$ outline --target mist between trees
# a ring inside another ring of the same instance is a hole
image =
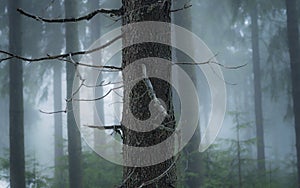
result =
[[[0,1],[0,129],[0,187],[24,188],[38,187],[73,188],[114,187],[130,188],[139,187],[220,188],[245,187],[300,187],[300,81],[299,0],[250,0],[195,0],[187,1],[91,0],[83,1],[61,0],[36,1],[28,0]],[[222,128],[215,138],[208,125],[217,118],[222,118]],[[165,23],[167,27],[157,28],[145,27],[139,28],[134,26],[147,21]],[[184,148],[185,138],[179,137],[188,129],[194,129]],[[198,41],[186,41],[191,36],[197,37],[203,41],[203,49],[197,48]],[[160,37],[158,42],[148,41],[136,44],[133,42],[147,40],[147,35]],[[217,96],[223,92],[216,83],[223,83],[226,88],[225,95]],[[222,97],[224,97],[226,106],[224,119],[222,115]],[[209,141],[213,141],[206,151],[198,152]],[[175,24],[187,30],[175,29],[167,24]],[[148,151],[161,143],[163,147]],[[195,61],[195,57],[203,57],[203,61]],[[183,78],[187,78],[190,84],[184,84]],[[180,49],[184,45],[191,50]],[[186,76],[181,77],[182,71]]]

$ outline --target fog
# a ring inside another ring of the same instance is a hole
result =
[[[211,51],[215,60],[224,77],[215,74],[216,78],[224,82],[226,89],[226,110],[222,126],[213,143],[207,150],[201,153],[203,171],[201,176],[189,171],[190,167],[199,165],[198,161],[189,165],[188,157],[183,157],[178,163],[179,172],[178,179],[178,187],[201,187],[196,184],[191,185],[187,180],[194,175],[202,180],[202,187],[223,187],[244,187],[297,187],[297,157],[295,127],[295,117],[300,116],[293,111],[292,81],[289,52],[286,8],[284,1],[258,1],[254,4],[246,1],[193,0],[187,3],[175,0],[172,9],[178,9],[189,4],[193,6],[172,13],[171,22],[185,28],[199,37]],[[55,115],[61,113],[62,139],[62,164],[59,168],[63,174],[63,185],[68,186],[68,138],[67,113],[71,113],[67,107],[67,87],[65,61],[56,59],[36,62],[23,62],[24,136],[26,179],[26,187],[53,187],[56,181],[55,170],[57,168],[55,160]],[[84,187],[114,187],[122,182],[122,167],[112,163],[97,154],[97,132],[103,136],[100,140],[103,147],[110,147],[107,152],[112,155],[119,151],[109,145],[114,138],[121,142],[123,134],[113,129],[101,130],[90,128],[83,125],[112,126],[120,125],[122,120],[123,101],[122,75],[120,71],[95,71],[101,73],[95,83],[106,86],[90,88],[95,97],[107,96],[95,102],[96,113],[85,109],[83,101],[79,107],[82,130],[89,130],[81,136]],[[32,19],[22,15],[21,23],[22,57],[34,58],[66,53],[65,23],[46,23]],[[9,61],[0,61],[0,129],[0,187],[9,186],[9,144],[9,96]],[[216,118],[212,112],[212,104],[211,87],[201,67],[207,65],[183,65],[182,67],[190,77],[196,87],[199,104],[199,122],[201,139],[211,118]],[[98,38],[121,26],[121,20],[113,16],[100,14],[89,21],[78,22],[79,50],[88,50]],[[21,8],[27,12],[47,18],[63,18],[65,14],[63,0],[35,1],[26,0],[21,2]],[[8,1],[0,1],[0,50],[9,51],[9,22]],[[259,111],[257,105],[261,106],[261,125],[263,129],[264,175],[267,180],[260,181],[258,174],[258,144],[257,118]],[[120,1],[115,0],[105,1],[86,1],[78,2],[79,16],[97,9],[92,3],[99,4],[101,8],[120,8]],[[253,29],[252,4],[257,7],[259,71],[255,72],[253,53],[253,39]],[[61,104],[60,108],[55,108],[54,73],[56,64],[61,64],[60,72]],[[192,58],[177,49],[172,49],[172,62],[192,62]],[[108,65],[120,67],[122,62],[121,51],[109,59],[105,60],[106,54],[99,55]],[[180,117],[180,98],[174,89],[173,99],[176,119]],[[193,54],[200,54],[204,51],[195,49]],[[80,90],[78,97],[87,96]],[[101,122],[94,119],[96,115],[100,117]],[[1,53],[0,58],[7,58],[5,54]],[[172,44],[176,42],[172,35]],[[88,81],[84,83],[92,85]]]

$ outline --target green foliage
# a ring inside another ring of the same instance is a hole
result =
[[[283,161],[269,161],[267,166],[268,169],[266,173],[267,181],[258,176],[256,166],[257,161],[254,159],[252,159],[247,150],[242,150],[241,156],[241,174],[242,180],[240,183],[239,180],[238,161],[236,147],[234,147],[237,141],[231,140],[223,140],[219,139],[218,143],[208,149],[203,155],[204,164],[206,164],[205,171],[204,188],[210,188],[221,187],[225,188],[236,187],[252,188],[253,187],[258,188],[271,187],[269,188],[292,187],[296,187],[296,171],[292,172],[290,171],[290,167],[291,163],[286,164],[285,168],[274,167],[273,168],[271,164],[275,165]],[[226,143],[231,143],[230,147],[226,149],[221,149],[219,145],[224,145],[224,141]],[[247,143],[243,143],[242,146],[246,147],[250,147],[254,142],[250,142],[251,144]]]
[[[122,179],[122,166],[116,165],[112,163],[107,161],[96,154],[91,152],[84,152],[83,155],[83,159],[84,159],[83,163],[84,173],[84,180],[83,178],[84,187],[94,188],[103,187],[115,187],[121,183]]]
[[[83,163],[83,187],[91,188],[108,187],[115,187],[120,184],[121,184],[122,180],[122,166],[116,165],[110,162],[105,160],[95,153],[90,151],[83,151],[82,155]],[[64,161],[63,164],[67,164],[58,168],[65,173],[65,185],[68,185],[68,176],[67,178],[68,170],[68,164],[67,166],[68,156],[66,155],[61,159]],[[54,184],[54,180],[53,178],[49,180],[51,185],[53,186],[50,187],[56,188]]]
[[[83,187],[91,188],[108,187],[116,187],[121,184],[122,180],[122,166],[116,165],[107,161],[96,154],[92,152],[87,152],[83,152],[83,180]],[[43,168],[34,158],[30,157],[26,157],[26,183],[28,187],[30,185],[36,188],[40,188],[51,187],[55,188],[54,183],[54,178],[49,176],[49,172],[51,174],[54,168]],[[0,158],[0,180],[9,181],[9,163],[8,150],[3,158]],[[65,185],[68,185],[68,180],[67,176],[68,172],[68,165],[63,166],[59,167],[61,171],[63,171],[66,176],[64,179],[65,181]],[[65,156],[60,160],[64,160],[63,164],[67,164],[67,157],[69,156]]]
[[[30,156],[27,156],[26,159],[25,177],[26,179],[26,186],[30,187],[41,188],[49,187],[50,185],[50,179],[44,172],[49,169],[42,169],[41,167],[35,159]],[[9,169],[10,167],[8,154],[8,150],[6,150],[6,152],[5,156],[0,158],[0,180],[4,180],[8,182],[9,182],[10,177],[9,176]]]
[[[295,160],[292,155],[284,161],[273,160],[271,161],[266,161],[266,170],[265,179],[261,176],[258,175],[257,165],[257,161],[252,149],[256,147],[256,138],[245,139],[241,140],[243,131],[246,131],[252,128],[254,123],[247,121],[246,113],[236,112],[228,112],[228,114],[234,117],[233,121],[234,125],[233,132],[236,132],[236,139],[229,138],[223,139],[220,138],[202,154],[202,162],[203,166],[202,173],[204,174],[202,188],[219,188],[217,187],[228,188],[236,187],[245,188],[263,188],[267,187],[271,188],[292,187],[296,187],[297,173]],[[177,164],[178,172],[178,187],[181,188],[189,188],[185,183],[186,178],[191,177],[199,177],[199,174],[187,172],[186,156],[182,151],[179,163]],[[199,164],[196,162],[188,165],[192,165]],[[194,187],[201,187],[198,185],[194,185]]]

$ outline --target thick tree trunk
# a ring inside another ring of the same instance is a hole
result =
[[[286,0],[287,16],[288,41],[289,50],[290,56],[291,71],[292,87],[293,104],[294,114],[295,127],[296,139],[297,161],[298,179],[298,187],[300,187],[300,87],[299,83],[300,67],[300,57],[299,52],[300,54],[299,39],[298,18],[297,5],[297,1],[295,0]]]
[[[203,166],[201,154],[198,150],[201,139],[200,130],[200,119],[199,124],[193,136],[184,150],[185,152],[185,161],[184,162],[186,170],[185,171],[185,182],[188,187],[200,187],[203,183]],[[187,10],[175,12],[174,15],[174,23],[191,31],[192,30],[192,26],[191,9],[187,9]],[[197,70],[194,66],[186,65],[179,66],[189,75],[196,87],[197,85]],[[176,53],[176,62],[189,62],[191,58],[188,58],[184,55],[180,53]],[[174,1],[174,7],[178,7],[183,6],[182,2],[178,2]],[[191,100],[195,100],[192,97]],[[186,164],[188,165],[186,169]],[[184,86],[182,86],[184,90]]]
[[[10,97],[9,102],[9,112],[10,120],[9,118],[10,127],[9,131],[10,149],[10,188],[25,188],[25,170],[24,147],[24,119],[23,96],[23,66],[21,61],[16,59],[11,59],[9,66],[9,77],[10,81],[9,86]],[[9,23],[9,50],[11,53],[21,55],[21,18],[20,14],[16,11],[20,6],[20,0],[12,0],[8,1]]]
[[[252,43],[252,58],[253,62],[254,84],[254,90],[255,110],[256,124],[257,146],[257,150],[258,170],[260,174],[264,176],[266,171],[265,166],[265,156],[264,135],[263,123],[262,102],[261,80],[260,69],[260,65],[259,44],[259,39],[258,20],[257,5],[254,1],[251,12],[251,19],[252,25],[251,23]]]
[[[62,114],[57,112],[54,116],[54,127],[55,125],[54,132],[54,138],[55,142],[54,143],[55,169],[55,186],[58,187],[64,187],[64,174],[62,170],[63,162],[63,137]],[[62,68],[61,63],[57,62],[54,64],[53,71],[53,84],[54,110],[58,110],[62,109]]]
[[[67,107],[68,111],[67,118],[68,138],[68,142],[69,176],[69,182],[70,188],[83,188],[82,180],[83,176],[82,171],[81,146],[81,140],[80,133],[75,121],[74,114],[73,110],[75,110],[73,107],[71,102],[68,102]],[[77,25],[73,23],[66,23],[66,51],[71,52],[78,51],[79,46],[78,31]],[[75,73],[75,66],[69,63],[66,65],[67,87],[67,98],[71,99],[72,95],[72,90],[74,77]],[[78,14],[77,5],[76,1],[69,0],[65,0],[65,11],[66,17],[74,17]],[[76,61],[75,57],[72,58]]]
[[[162,163],[145,167],[128,167],[124,166],[123,175],[124,182],[124,187],[128,188],[135,187],[164,187],[162,188],[174,187],[176,182],[176,172],[174,164],[174,158],[170,158]],[[169,0],[163,1],[153,0],[149,1],[131,0],[133,1],[122,0],[125,15],[122,20],[123,25],[143,21],[154,21],[171,22],[170,9],[171,1]],[[130,109],[123,108],[122,124],[127,123],[132,124],[129,126],[138,127],[135,122],[130,120],[128,114],[132,113],[137,119],[144,120],[149,118],[149,112],[148,107],[150,100],[149,96],[144,94],[146,90],[144,82],[139,82],[130,92],[127,87],[126,87],[136,75],[131,74],[139,74],[142,72],[129,73],[123,70],[124,92],[124,103],[128,102]],[[171,60],[171,49],[169,46],[153,43],[143,43],[127,47],[122,50],[122,67],[126,67],[137,60],[148,57],[159,57],[167,60]],[[170,131],[158,129],[148,132],[137,132],[123,126],[123,143],[130,146],[141,147],[153,146],[161,142],[171,135]],[[157,97],[161,99],[165,102],[167,110],[169,114],[169,118],[165,118],[163,124],[169,123],[168,127],[175,127],[173,109],[171,100],[172,98],[170,85],[166,82],[155,78],[150,79]],[[129,151],[123,148],[123,157],[124,161],[141,161],[146,160],[147,156],[138,158]],[[128,37],[133,38],[139,36],[141,37],[145,34],[152,31],[146,31],[142,32],[137,30],[133,27]],[[161,67],[162,70],[156,70],[162,74],[163,73],[170,76],[171,70],[171,66],[167,66],[165,67]],[[173,147],[171,142],[169,147],[164,148],[164,151],[161,151],[162,155],[169,152]],[[168,30],[165,37],[170,37],[170,30]],[[147,70],[152,70],[149,66]]]

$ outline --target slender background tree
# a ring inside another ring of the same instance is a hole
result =
[[[23,65],[21,60],[16,59],[12,59],[9,65],[9,84],[10,102],[9,109],[10,117],[9,121],[10,125],[9,134],[10,142],[10,186],[13,188],[25,188],[25,164],[24,141],[24,123],[23,90]],[[16,10],[22,3],[18,0],[9,1],[8,7],[9,13],[9,51],[12,53],[22,55],[21,47],[22,35],[20,35],[21,29],[21,16]]]
[[[68,151],[69,173],[69,186],[73,188],[83,188],[82,180],[83,176],[82,172],[81,143],[81,138],[79,130],[76,123],[73,110],[76,110],[72,104],[72,102],[67,102],[67,108],[68,112],[67,117],[68,141]],[[66,39],[66,52],[68,53],[78,51],[79,47],[78,30],[77,23],[66,23],[66,29],[65,33]],[[73,94],[72,90],[73,86],[73,82],[75,74],[75,66],[69,63],[66,66],[67,93],[67,99],[73,99]],[[73,1],[69,0],[65,0],[65,13],[66,17],[76,17],[78,14],[77,3]],[[75,57],[70,57],[69,61],[75,61],[70,58],[77,58]]]
[[[300,58],[299,54],[300,50],[299,37],[299,30],[298,26],[299,26],[298,20],[297,1],[295,0],[286,0],[287,18],[288,43],[289,49],[291,69],[292,90],[293,102],[294,117],[295,125],[296,140],[297,162],[298,179],[298,183],[297,187],[300,187],[300,115],[299,117],[300,109],[300,88],[299,84],[300,64]]]

